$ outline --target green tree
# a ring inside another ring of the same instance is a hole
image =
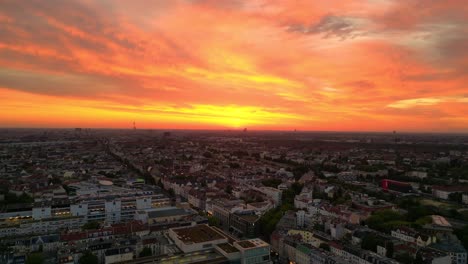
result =
[[[175,195],[175,193],[173,189],[171,188],[168,190],[169,196],[174,197]]]
[[[422,254],[417,254],[413,263],[416,264],[424,264],[425,262],[422,256]]]
[[[5,199],[7,203],[30,203],[34,202],[34,199],[30,196],[27,194],[23,192],[21,195],[17,196],[14,194],[9,193],[9,194],[6,195]]]
[[[363,237],[361,245],[362,249],[370,250],[371,251],[375,252],[377,251],[377,247],[378,241],[374,234],[369,234],[364,237]]]
[[[386,257],[391,258],[393,257],[394,251],[394,246],[393,242],[390,241],[386,243],[386,247],[387,251],[386,253]]]
[[[296,182],[292,184],[291,187],[284,191],[283,191],[282,195],[282,199],[283,203],[288,204],[294,204],[294,199],[296,195],[300,194],[303,187],[303,185],[297,182]]]
[[[262,182],[263,185],[268,187],[277,188],[279,184],[281,184],[282,181],[279,179],[274,178],[270,179],[264,179]]]
[[[395,211],[391,210],[383,210],[375,212],[372,216],[368,218],[366,222],[369,227],[376,230],[389,233],[393,229],[400,226],[408,226],[412,223],[405,221],[405,216]]]
[[[330,251],[330,246],[326,243],[321,243],[319,246],[319,248],[324,249],[322,250]]]
[[[292,189],[292,190],[296,195],[301,193],[303,186],[304,185],[298,182],[294,182],[291,186],[290,189]]]
[[[400,262],[404,264],[412,264],[413,262],[413,257],[408,253],[402,253],[404,254],[399,254],[395,256],[395,259]]]
[[[225,189],[225,192],[229,194],[232,194],[233,187],[231,185],[227,185]]]
[[[146,247],[144,247],[142,251],[139,253],[139,257],[143,257],[152,256],[152,252],[150,248]]]
[[[83,231],[84,230],[88,230],[99,229],[100,227],[100,226],[99,222],[95,221],[90,221],[88,222],[82,226]]]
[[[457,237],[461,242],[464,247],[467,248],[468,248],[468,225],[461,229],[456,229],[454,232]]]
[[[210,226],[214,226],[219,227],[220,225],[220,220],[217,218],[213,216],[208,216],[208,222]]]
[[[283,205],[282,207],[278,207],[267,212],[261,217],[259,221],[261,234],[266,238],[269,238],[270,234],[275,230],[276,225],[284,214]]]
[[[462,194],[461,192],[457,192],[455,193],[450,193],[449,196],[449,200],[452,201],[459,203],[462,203]]]
[[[26,263],[27,264],[40,264],[44,263],[44,258],[42,254],[43,253],[37,252],[35,253],[31,253],[31,254],[27,256]]]
[[[80,264],[98,264],[98,257],[95,255],[90,251],[87,251],[83,253],[83,254],[80,258],[78,262]]]

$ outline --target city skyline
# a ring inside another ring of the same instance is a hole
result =
[[[0,4],[0,22],[3,26],[0,32],[0,127],[111,128],[132,128],[135,121],[137,129],[224,129],[326,131],[351,131],[468,132],[468,97],[466,85],[468,78],[468,27],[468,7],[461,1],[403,1],[380,0],[358,1],[203,1],[90,1],[5,1]]]

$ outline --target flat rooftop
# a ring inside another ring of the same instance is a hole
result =
[[[245,249],[251,248],[268,246],[269,244],[264,241],[260,239],[256,238],[256,239],[245,240],[237,242],[234,243],[236,243],[240,246]]]
[[[221,234],[210,227],[206,225],[197,225],[195,226],[182,228],[172,229],[177,236],[179,240],[180,240],[186,244],[195,243],[202,243],[214,240],[223,239],[227,238]]]
[[[189,215],[192,213],[190,212],[189,212],[184,209],[173,207],[166,207],[162,208],[159,208],[147,210],[149,218],[168,217],[181,216],[185,215]]]
[[[238,242],[239,245],[244,248],[249,248],[256,247],[254,246],[256,245],[251,242],[247,240],[246,241],[242,241]]]
[[[254,215],[239,215],[240,217],[246,221],[251,223],[255,223],[256,221],[260,219],[260,216]]]
[[[232,253],[240,251],[232,245],[228,243],[225,243],[217,245],[217,246],[227,253]]]

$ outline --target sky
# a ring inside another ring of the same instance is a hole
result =
[[[468,132],[468,6],[464,0],[331,0],[323,1],[301,0],[82,0],[0,0],[0,127],[51,127],[132,128],[135,121],[137,128],[214,129],[232,129],[356,131]]]

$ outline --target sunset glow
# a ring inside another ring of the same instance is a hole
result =
[[[305,0],[286,1],[278,0],[169,0],[165,1],[73,0],[67,1],[53,0],[0,1],[0,127],[52,127],[131,128],[134,120],[139,128],[213,129],[238,129],[307,130],[468,132],[468,5],[462,0],[436,1],[414,0],[315,1]]]

